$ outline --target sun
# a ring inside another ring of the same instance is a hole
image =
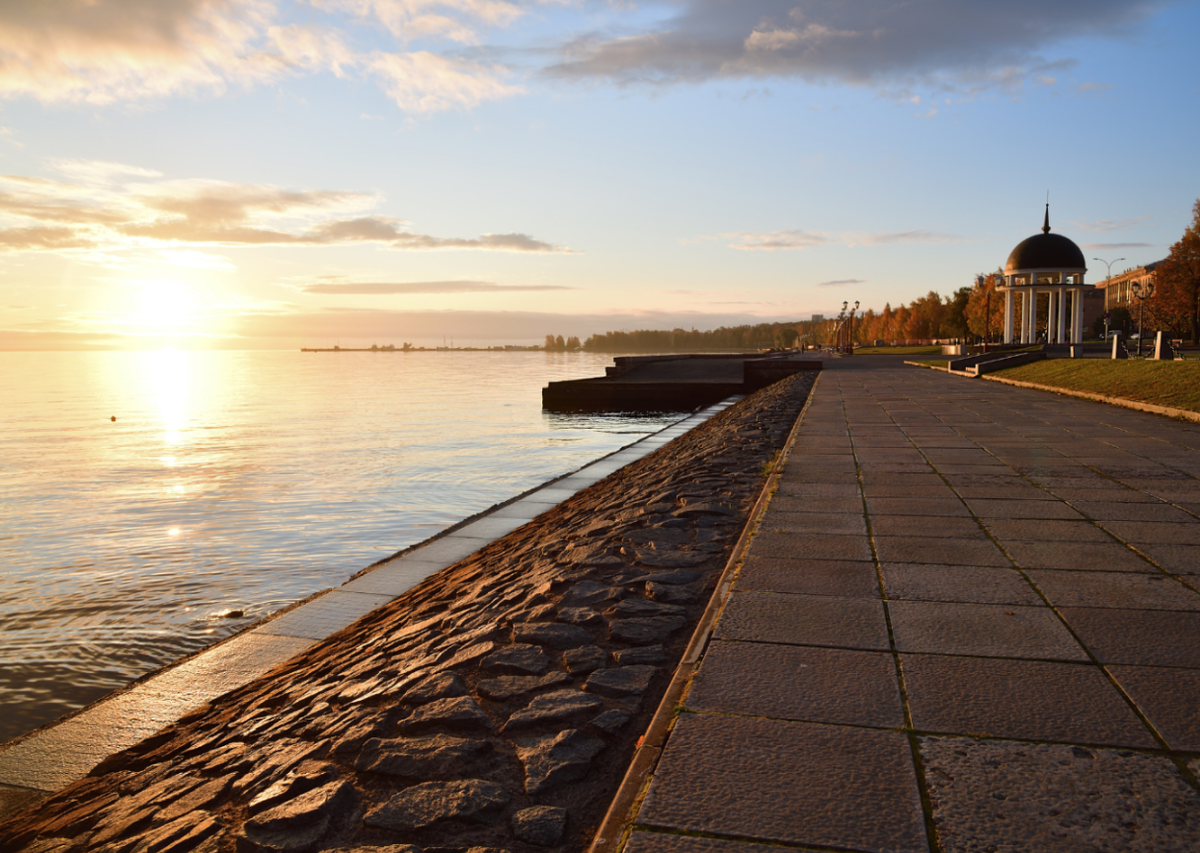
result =
[[[183,330],[196,322],[196,305],[194,295],[190,287],[180,282],[165,280],[143,281],[138,293],[135,311],[131,319],[135,325],[159,332]]]

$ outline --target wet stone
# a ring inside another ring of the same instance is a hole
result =
[[[307,758],[318,758],[324,755],[326,744],[301,742],[283,742],[272,744],[271,751],[254,771],[234,781],[233,792],[235,797],[247,796]]]
[[[205,811],[195,811],[166,824],[154,828],[140,836],[137,849],[152,850],[156,853],[194,853],[207,840],[214,837],[216,833],[221,827],[221,823]]]
[[[473,662],[493,651],[497,647],[493,641],[489,640],[469,645],[459,650],[448,660],[442,666],[449,668],[466,664]]]
[[[614,620],[610,625],[610,636],[615,640],[638,645],[648,645],[665,638],[685,625],[687,620],[680,616],[655,616],[657,617],[634,618]]]
[[[605,747],[602,741],[586,737],[577,730],[567,729],[551,736],[518,741],[516,745],[518,757],[525,769],[526,793],[535,795],[581,778],[586,774],[592,759]]]
[[[736,511],[728,506],[710,502],[689,502],[683,507],[675,511],[675,515],[684,517],[695,516],[707,516],[730,517],[736,516]]]
[[[243,827],[243,837],[238,840],[238,848],[265,851],[309,851],[326,832],[335,818],[350,810],[355,799],[354,788],[347,781],[336,781],[298,796],[247,821]]]
[[[570,624],[583,626],[600,624],[603,620],[599,613],[590,608],[584,607],[571,607],[558,610],[558,620]]]
[[[491,721],[473,699],[465,696],[435,701],[420,707],[409,717],[401,723],[401,729],[406,732],[416,732],[438,727],[444,727],[454,729],[491,729]]]
[[[369,846],[341,847],[326,851],[326,853],[423,853],[422,849],[416,845],[406,844],[393,844],[395,845]]]
[[[391,800],[369,811],[363,821],[367,826],[398,831],[410,831],[424,828],[445,820],[456,820],[474,823],[493,823],[497,814],[511,801],[511,794],[502,786],[483,780],[470,779],[446,782],[427,782],[406,789],[393,796]]]
[[[514,836],[521,841],[543,847],[551,847],[560,843],[566,830],[568,814],[566,809],[552,806],[535,806],[515,812],[511,822]]]
[[[646,584],[684,585],[692,583],[701,578],[702,574],[696,570],[684,569],[651,573],[645,577]]]
[[[566,591],[560,600],[560,607],[579,607],[600,604],[619,596],[619,592],[609,586],[592,581],[585,580],[575,584]],[[619,558],[613,558],[620,562]]]
[[[675,603],[686,603],[696,600],[697,594],[685,586],[671,585],[650,582],[646,584],[646,594],[656,601]]]
[[[624,711],[614,709],[605,712],[597,716],[591,723],[592,725],[608,734],[613,734],[625,725],[631,718],[631,714]]]
[[[532,642],[560,650],[572,648],[590,643],[592,638],[589,632],[579,626],[547,622],[521,623],[513,626],[513,642]]]
[[[561,685],[570,681],[570,677],[565,673],[556,671],[540,676],[502,676],[492,679],[482,680],[478,685],[478,690],[481,695],[487,698],[500,701],[505,700],[538,690]]]
[[[678,568],[696,566],[706,562],[712,557],[707,553],[673,551],[643,550],[639,549],[636,553],[637,562],[644,566],[668,568]]]
[[[373,739],[367,742],[355,765],[356,769],[392,775],[421,778],[436,778],[457,774],[471,761],[492,749],[490,741],[478,739],[467,739],[444,735],[433,735],[419,738],[389,740]]]
[[[333,781],[337,776],[337,766],[317,761],[305,761],[291,772],[254,797],[248,804],[248,811],[252,815]]]
[[[619,617],[643,617],[665,615],[680,615],[684,614],[684,608],[678,605],[652,601],[642,598],[632,598],[622,601],[610,610],[613,615]]]
[[[511,645],[489,654],[481,663],[482,668],[488,672],[508,674],[541,674],[549,667],[550,659],[540,646],[522,643]]]
[[[624,540],[638,546],[646,546],[659,550],[690,543],[690,538],[686,530],[657,527],[652,527],[630,532],[625,535]]]
[[[504,727],[504,732],[551,723],[560,722],[596,709],[602,704],[598,697],[571,689],[557,691],[534,698],[526,708],[512,715]]]
[[[585,674],[605,666],[607,657],[603,649],[595,645],[587,645],[564,652],[563,659],[568,670],[572,675]]]
[[[615,651],[612,656],[618,664],[623,666],[645,664],[655,664],[663,662],[666,658],[665,650],[661,644],[636,647]]]
[[[639,696],[645,692],[657,671],[657,667],[645,665],[632,665],[598,671],[589,676],[584,686],[587,691],[612,698],[619,698],[629,696]]]

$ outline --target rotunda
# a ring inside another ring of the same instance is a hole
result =
[[[1058,344],[1083,342],[1083,292],[1095,286],[1083,283],[1086,266],[1083,253],[1073,241],[1064,236],[1050,233],[1048,203],[1042,233],[1030,237],[1018,244],[1009,255],[1005,267],[1005,284],[997,287],[1005,296],[1004,342],[1030,344],[1038,341],[1039,317],[1038,295],[1048,293],[1048,306],[1045,326],[1047,343]],[[1019,330],[1014,330],[1014,301],[1021,299],[1021,322]]]

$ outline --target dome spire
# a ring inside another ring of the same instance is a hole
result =
[[[1047,201],[1046,206],[1044,224],[1042,230],[1043,233],[1046,234],[1050,232],[1051,228],[1049,221],[1049,206]]]

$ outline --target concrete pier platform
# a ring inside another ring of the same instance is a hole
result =
[[[760,853],[781,849],[860,851],[1200,851],[1200,425],[1034,391],[901,366],[898,359],[871,356],[827,361],[778,482],[669,732],[646,735],[657,762],[621,832],[593,847],[639,853]]]

